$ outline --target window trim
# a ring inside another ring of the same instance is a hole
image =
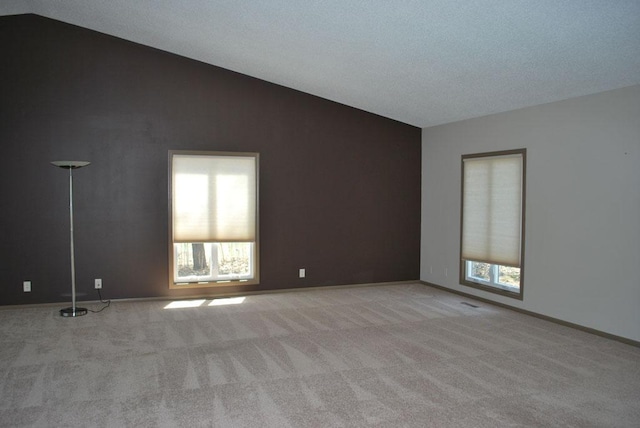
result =
[[[259,153],[255,152],[204,151],[200,150],[169,150],[168,155],[168,268],[169,289],[181,289],[210,288],[224,286],[235,286],[256,285],[260,283],[260,267],[259,212],[259,170],[260,158]],[[173,235],[173,161],[174,155],[190,155],[240,157],[253,157],[255,161],[255,239],[253,243],[253,262],[254,274],[253,278],[247,279],[223,279],[211,281],[204,281],[187,283],[177,282],[174,281],[174,263],[175,259]]]
[[[461,183],[460,206],[460,224],[459,261],[459,284],[467,286],[492,293],[520,300],[523,300],[525,268],[525,248],[526,192],[527,148],[518,149],[461,155]],[[463,249],[464,199],[464,163],[465,159],[498,157],[510,155],[522,155],[521,199],[520,248],[520,286],[518,292],[508,290],[494,286],[473,281],[467,279],[467,261],[486,262],[484,261],[463,259],[462,253]]]

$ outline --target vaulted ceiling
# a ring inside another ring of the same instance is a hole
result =
[[[234,0],[3,0],[0,4],[0,15],[34,13],[171,52],[312,94],[420,127],[426,127],[623,87],[640,84],[640,0]]]

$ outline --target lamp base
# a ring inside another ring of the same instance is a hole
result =
[[[65,308],[60,310],[60,315],[64,317],[76,317],[86,315],[88,311],[87,310],[86,308],[82,308],[76,307],[77,308],[70,307],[69,308]]]

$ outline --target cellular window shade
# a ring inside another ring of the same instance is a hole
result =
[[[521,262],[522,185],[523,169],[523,158],[521,154],[473,158],[463,158],[463,195],[462,218],[462,241],[461,256],[463,260],[470,260],[508,266],[519,267]]]
[[[257,180],[257,156],[215,155],[199,155],[174,154],[172,158],[172,230],[174,242],[252,242],[256,240]]]

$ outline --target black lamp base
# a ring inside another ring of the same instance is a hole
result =
[[[70,307],[69,308],[65,308],[60,310],[60,315],[64,317],[76,317],[86,315],[88,311],[87,310],[86,308],[82,308],[76,307],[77,308]]]

